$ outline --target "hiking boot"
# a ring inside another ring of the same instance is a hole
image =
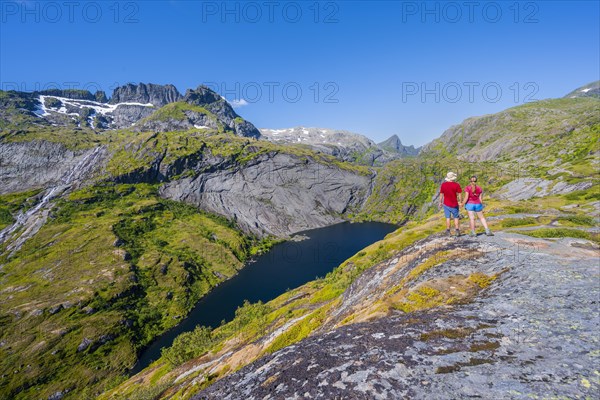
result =
[[[461,236],[460,231],[461,230],[457,229],[455,230],[456,234],[457,237]]]
[[[490,231],[492,230],[487,229],[489,230],[486,230],[485,234],[488,236],[494,236],[494,234]]]
[[[450,236],[451,234],[450,229],[446,229],[445,233],[446,233],[447,236]]]
[[[471,237],[475,237],[477,236],[475,232],[476,231],[471,231],[469,235]]]

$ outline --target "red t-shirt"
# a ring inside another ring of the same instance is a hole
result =
[[[446,206],[451,207],[458,207],[457,194],[462,192],[461,186],[456,182],[449,182],[447,181],[441,184],[440,193],[444,195],[444,199],[443,201]]]
[[[474,192],[470,184],[465,187],[465,192],[468,193],[468,198],[467,203],[480,204],[481,204],[481,201],[480,196],[482,192],[482,189],[478,186],[476,186]]]

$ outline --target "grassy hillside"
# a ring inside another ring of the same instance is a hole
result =
[[[75,192],[57,204],[49,222],[10,259],[4,255],[0,261],[0,317],[2,323],[0,368],[5,377],[0,384],[1,397],[20,399],[46,398],[57,391],[70,389],[72,398],[88,398],[119,378],[136,361],[136,353],[158,335],[176,324],[211,287],[235,274],[255,248],[264,244],[243,235],[226,220],[203,213],[192,207],[159,198],[156,186],[143,184],[129,185],[106,184],[93,186]],[[10,205],[27,198],[28,194],[2,196],[0,203]]]
[[[447,171],[453,171],[458,174],[461,185],[467,184],[469,176],[474,174],[479,177],[479,183],[487,193],[491,194],[512,181],[527,177],[548,180],[551,186],[560,182],[567,185],[582,183],[598,184],[600,168],[600,100],[593,98],[569,98],[540,101],[512,108],[496,114],[470,118],[446,131],[440,138],[427,145],[417,159],[405,159],[388,163],[378,171],[373,193],[356,219],[372,219],[400,223],[411,218],[420,218],[433,213],[432,202]]]
[[[576,98],[572,99],[554,99],[534,102],[511,108],[496,114],[470,118],[449,129],[438,139],[424,147],[423,153],[439,155],[452,155],[468,161],[512,161],[517,160],[525,166],[532,163],[547,164],[561,160],[566,156],[592,150],[593,142],[597,141],[600,106],[600,100],[593,98]]]
[[[14,223],[19,212],[20,211],[26,211],[32,207],[35,202],[34,201],[36,195],[41,192],[40,188],[35,190],[9,194],[0,196],[0,230]]]

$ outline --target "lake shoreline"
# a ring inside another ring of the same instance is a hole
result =
[[[399,228],[401,226],[379,222],[355,222],[346,221],[320,228],[298,232],[289,239],[275,244],[268,251],[249,260],[232,276],[216,285],[199,299],[187,315],[176,325],[160,335],[141,351],[136,364],[128,371],[128,375],[132,376],[150,365],[160,357],[161,349],[171,345],[176,336],[184,332],[193,330],[198,325],[209,326],[213,329],[232,319],[236,309],[246,300],[252,303],[259,301],[266,302],[274,299],[288,290],[302,285],[330,272],[348,258],[365,247]],[[264,282],[269,282],[269,278],[273,279],[266,287]],[[362,229],[362,235],[355,234]],[[299,236],[302,240],[292,240]],[[213,311],[220,306],[219,312]]]

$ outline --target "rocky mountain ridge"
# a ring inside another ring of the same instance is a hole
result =
[[[207,87],[199,86],[196,90],[188,89],[181,100],[167,105],[148,117],[134,124],[133,129],[137,131],[147,131],[164,132],[178,130],[199,129],[223,131],[230,131],[239,136],[259,138],[261,133],[250,123],[237,115],[230,104],[222,97]]]
[[[169,84],[165,85],[147,84],[141,83],[136,85],[131,83],[115,88],[111,97],[109,103],[113,104],[133,102],[134,103],[150,103],[156,107],[161,107],[170,103],[176,102],[182,99],[182,96],[174,86]]]
[[[373,166],[380,166],[392,160],[408,156],[415,156],[419,151],[412,146],[404,147],[395,134],[389,140],[397,139],[394,146],[383,146],[360,134],[342,130],[299,126],[285,129],[260,129],[262,137],[275,143],[305,145],[316,151],[326,154],[332,155],[341,160]]]
[[[140,83],[121,86],[114,89],[112,96],[109,100],[103,91],[98,91],[95,95],[86,90],[62,90],[54,89],[37,92],[5,92],[0,107],[0,122],[10,125],[11,121],[27,118],[34,124],[69,127],[90,128],[99,131],[112,129],[133,128],[138,131],[155,129],[162,131],[185,129],[192,127],[204,127],[231,130],[241,136],[259,137],[260,133],[253,125],[239,116],[225,99],[206,87],[200,86],[196,89],[188,89],[185,96],[181,95],[173,85],[161,85]],[[169,118],[154,118],[161,119],[160,123],[150,123],[143,121],[168,105],[183,103],[202,108],[193,115],[169,115]]]
[[[438,138],[424,146],[421,151],[424,155],[454,155],[466,161],[498,161],[519,160],[525,165],[534,162],[545,162],[544,158],[550,155],[547,146],[561,143],[562,149],[553,149],[557,154],[560,150],[567,151],[560,141],[571,140],[566,135],[584,135],[589,138],[585,130],[598,125],[597,113],[600,106],[600,100],[592,97],[551,99],[528,103],[507,109],[498,113],[468,118],[462,122],[449,128]],[[551,161],[560,163],[560,153]],[[573,145],[580,145],[573,139]]]

